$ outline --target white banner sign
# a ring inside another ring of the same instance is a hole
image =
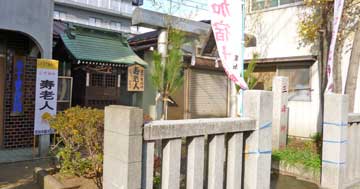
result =
[[[330,45],[329,52],[327,67],[327,73],[328,81],[326,89],[327,92],[333,92],[334,86],[333,70],[334,64],[334,55],[336,44],[337,36],[339,29],[344,4],[344,0],[335,0],[334,5],[334,10],[333,27],[331,43]],[[340,64],[342,62],[337,62],[337,64]]]
[[[57,105],[57,100],[58,78],[58,61],[54,60],[42,59],[38,59],[37,62],[36,90],[35,109],[35,118],[34,131],[34,135],[47,135],[53,133],[52,128],[51,130],[48,121],[43,120],[42,116],[46,113],[48,113],[52,115],[56,115]]]
[[[239,85],[243,90],[248,88],[246,83],[241,75],[243,70],[243,62],[242,49],[244,44],[243,41],[243,21],[242,0],[208,0],[209,8],[211,15],[211,23],[218,50],[219,55],[222,61],[222,64],[226,73],[230,80]]]

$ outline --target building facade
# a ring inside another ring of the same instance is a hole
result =
[[[0,149],[4,148],[8,149],[23,148],[31,147],[35,144],[40,144],[46,148],[49,142],[49,138],[45,137],[34,137],[34,127],[36,68],[37,59],[41,58],[52,59],[60,59],[54,56],[53,49],[61,39],[59,36],[65,33],[58,33],[54,36],[54,30],[59,31],[58,25],[54,24],[54,19],[62,20],[90,27],[92,31],[113,37],[108,44],[113,44],[112,40],[118,44],[124,46],[122,52],[127,51],[129,56],[132,52],[127,46],[124,33],[131,33],[131,15],[134,3],[130,0],[79,0],[75,1],[65,0],[34,0],[30,1],[16,0],[1,0],[0,4],[0,114]],[[67,90],[69,85],[67,83],[72,76],[71,73],[67,73],[63,66],[63,62],[60,60],[59,81],[60,91],[59,96],[65,98],[57,101],[60,110],[63,104],[71,104],[71,90]],[[118,83],[117,75],[105,78],[112,84],[124,86],[121,79]],[[126,64],[123,60],[123,54],[118,53],[115,62],[119,65]],[[64,58],[74,60],[79,57],[73,57],[69,56]],[[115,60],[106,60],[106,64],[113,63]],[[143,60],[138,60],[137,63],[141,64]],[[76,38],[80,41],[80,36]],[[124,74],[126,70],[124,67]]]
[[[113,30],[121,32],[132,33],[137,33],[137,30],[132,30],[131,24],[131,20],[133,9],[133,0],[55,0],[54,15],[54,19],[59,20],[98,27],[101,28]]]
[[[254,53],[259,54],[259,62],[264,64],[267,68],[266,72],[273,76],[285,76],[289,78],[289,115],[288,119],[289,123],[288,135],[298,137],[308,138],[317,133],[322,133],[321,87],[320,64],[321,51],[318,44],[305,45],[298,33],[298,25],[303,15],[310,10],[306,7],[302,1],[294,0],[283,0],[271,1],[249,0],[246,18],[246,32],[250,33],[256,37],[257,41],[257,46],[246,48],[245,53],[245,59],[250,59]],[[349,62],[349,50],[343,50],[343,54],[342,69],[342,77],[346,79],[347,69],[345,65]],[[267,87],[271,90],[271,79]],[[356,97],[360,95],[358,90]]]
[[[30,147],[33,145],[34,137],[35,82],[36,76],[36,58],[51,58],[52,54],[52,22],[53,2],[48,0],[34,0],[30,1],[14,0],[4,0],[0,2],[0,98],[0,148],[17,148]]]
[[[251,6],[248,11],[246,19],[247,31],[257,37],[258,44],[255,47],[247,48],[245,57],[250,60],[253,53],[259,54],[259,58],[272,64],[269,68],[268,72],[278,76],[285,76],[289,78],[289,101],[288,105],[289,109],[289,125],[288,134],[292,136],[301,137],[309,137],[314,134],[321,131],[321,127],[320,81],[318,66],[318,62],[316,56],[319,55],[319,49],[311,46],[301,46],[301,40],[298,34],[298,24],[300,20],[299,15],[306,9],[302,2],[282,0],[276,1],[258,1],[254,0],[250,2]],[[295,57],[298,61],[294,61]]]

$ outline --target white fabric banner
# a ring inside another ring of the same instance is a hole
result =
[[[36,90],[35,101],[35,116],[34,131],[34,135],[48,135],[53,133],[52,129],[50,129],[49,123],[41,118],[45,113],[49,113],[51,115],[55,115],[57,110],[57,100],[58,78],[58,61],[54,60],[42,59],[38,59],[37,62]]]
[[[242,49],[244,44],[243,41],[243,28],[242,30],[243,21],[242,0],[208,0],[209,8],[211,16],[211,23],[218,50],[219,55],[221,59],[224,69],[229,79],[238,85],[243,89],[249,88],[241,75],[243,70],[243,57],[242,55],[243,51]]]
[[[344,0],[335,0],[334,5],[334,9],[333,28],[331,42],[329,50],[329,53],[327,67],[327,75],[328,81],[326,89],[326,92],[333,92],[334,86],[333,67],[334,69],[334,56],[336,44],[337,36],[339,29],[341,19],[343,10],[344,2]],[[341,64],[341,62],[337,62],[337,64]],[[338,47],[341,48],[343,47]]]

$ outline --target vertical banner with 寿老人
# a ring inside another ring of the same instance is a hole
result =
[[[58,72],[58,61],[56,60],[42,59],[38,59],[37,62],[36,88],[35,103],[35,118],[34,131],[34,135],[47,135],[52,133],[52,129],[50,129],[49,123],[43,119],[43,115],[47,113],[51,115],[56,115],[57,106]]]
[[[244,43],[243,26],[243,17],[244,12],[242,8],[243,2],[242,0],[209,0],[209,8],[211,16],[211,23],[219,55],[221,59],[223,67],[227,75],[231,81],[238,85],[243,89],[247,89],[248,87],[245,81],[242,76],[243,68],[243,47]]]

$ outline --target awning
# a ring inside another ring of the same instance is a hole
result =
[[[138,64],[142,65],[146,67],[147,63],[135,54],[129,46],[127,40],[119,33],[92,28],[90,28],[79,26],[74,26],[65,33],[61,34],[61,38],[66,48],[73,57],[78,63],[99,65],[108,64],[112,66],[116,66]]]

